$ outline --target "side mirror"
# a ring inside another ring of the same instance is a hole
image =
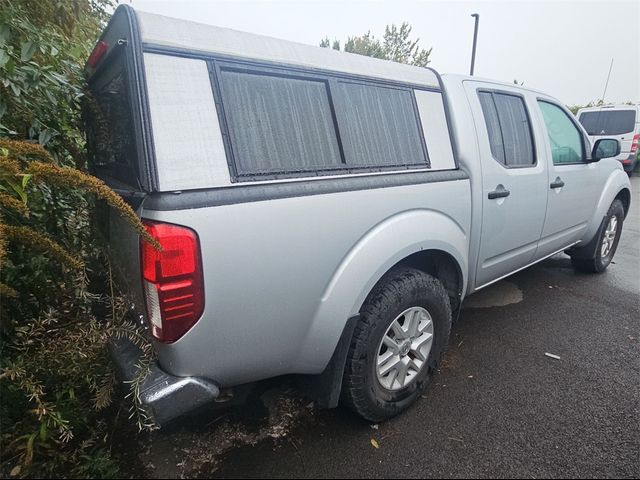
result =
[[[592,156],[592,161],[596,162],[604,158],[614,157],[620,154],[621,149],[620,142],[615,139],[598,139],[593,147]]]

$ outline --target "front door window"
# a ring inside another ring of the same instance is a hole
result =
[[[559,107],[551,103],[539,100],[539,104],[547,130],[551,146],[552,158],[554,165],[573,164],[584,162],[585,156],[583,138],[577,127],[568,116],[566,112]]]

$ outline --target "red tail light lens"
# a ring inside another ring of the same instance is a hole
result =
[[[188,228],[170,224],[145,221],[145,227],[148,233],[160,243],[163,251],[158,251],[146,241],[141,240],[141,263],[147,313],[152,333],[155,338],[164,343],[174,342],[183,336],[198,321],[204,310],[204,286],[199,241],[195,232]]]
[[[640,134],[636,134],[633,138],[631,148],[631,154],[637,153],[636,152],[638,148],[638,145],[640,141]]]
[[[95,47],[90,55],[89,59],[87,61],[87,65],[91,68],[96,68],[99,62],[102,58],[107,52],[109,47],[107,43],[103,41],[99,41]]]

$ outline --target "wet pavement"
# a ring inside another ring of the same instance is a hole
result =
[[[148,477],[401,477],[527,477],[640,477],[640,204],[640,180],[633,178],[634,199],[613,264],[604,275],[575,274],[568,257],[560,254],[470,297],[456,325],[439,375],[415,406],[399,417],[379,425],[370,425],[342,408],[330,411],[316,409],[284,379],[263,383],[242,407],[220,412],[208,412],[142,438],[136,456],[136,474]]]

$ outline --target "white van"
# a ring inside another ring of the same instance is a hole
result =
[[[578,111],[577,117],[587,132],[592,143],[601,138],[616,138],[620,143],[622,152],[615,158],[622,162],[625,171],[631,176],[637,164],[638,158],[638,145],[640,138],[640,105],[608,105],[607,106],[583,108]]]

